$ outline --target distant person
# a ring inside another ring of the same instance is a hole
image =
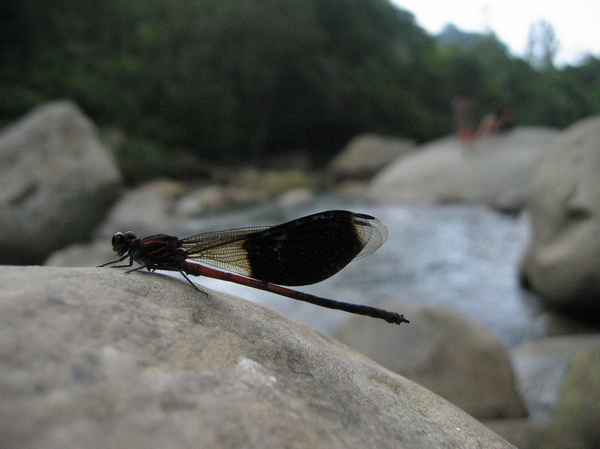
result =
[[[514,126],[514,119],[512,114],[507,106],[503,102],[498,99],[494,99],[491,104],[491,113],[484,116],[480,124],[477,134],[480,137],[485,137],[493,134],[507,131]]]
[[[456,136],[460,143],[465,147],[469,147],[477,136],[477,129],[474,102],[472,96],[468,90],[464,90],[454,98],[452,103],[453,111],[453,116],[456,127]]]

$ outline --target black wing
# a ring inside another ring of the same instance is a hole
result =
[[[180,245],[188,251],[188,257],[229,271],[271,283],[290,286],[305,285],[316,283],[332,276],[353,260],[370,254],[377,250],[387,239],[387,229],[380,221],[372,216],[345,211],[327,211],[304,217],[272,227],[254,227],[212,232],[200,234],[181,240]]]

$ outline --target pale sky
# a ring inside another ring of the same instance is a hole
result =
[[[560,46],[557,63],[566,63],[577,64],[588,52],[600,57],[600,0],[549,0],[545,1],[533,0],[457,0],[451,1],[429,0],[392,0],[395,4],[413,13],[418,24],[433,34],[437,34],[448,23],[454,23],[460,30],[481,32],[491,29],[516,55],[523,56],[526,48],[530,24],[542,19],[552,24]]]

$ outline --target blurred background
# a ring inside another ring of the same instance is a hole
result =
[[[325,209],[346,209],[375,215],[389,228],[389,240],[377,253],[350,266],[331,279],[302,290],[337,300],[377,305],[404,313],[412,324],[382,330],[381,324],[219,281],[200,278],[200,284],[273,307],[339,339],[387,367],[430,388],[487,424],[518,447],[598,447],[600,347],[600,30],[594,23],[600,15],[600,4],[587,1],[558,2],[472,1],[455,2],[367,0],[149,0],[55,1],[4,0],[0,10],[0,263],[92,267],[115,258],[109,242],[114,231],[134,230],[139,237],[163,232],[181,237],[221,229],[276,224]],[[580,383],[572,376],[594,374]]]
[[[249,161],[264,162],[291,151],[304,151],[315,165],[333,156],[355,135],[368,132],[411,138],[421,143],[452,132],[451,99],[468,87],[481,112],[494,97],[509,102],[519,123],[563,128],[600,110],[599,61],[595,27],[585,26],[597,7],[592,2],[575,2],[560,7],[564,13],[544,18],[549,5],[471,2],[440,6],[426,2],[392,3],[386,0],[309,2],[223,0],[219,1],[151,0],[142,3],[123,0],[93,1],[60,0],[52,3],[4,1],[1,10],[0,123],[6,124],[40,104],[58,98],[71,98],[97,123],[119,141],[116,157],[129,185],[159,175],[179,176],[201,170],[204,160],[238,164]],[[423,12],[417,17],[403,5]],[[538,11],[535,16],[527,15],[529,7]],[[562,17],[560,29],[552,23]],[[566,20],[572,27],[562,28]]]

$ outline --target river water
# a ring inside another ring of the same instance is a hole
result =
[[[517,264],[530,235],[529,224],[526,218],[502,214],[481,205],[386,205],[376,206],[331,195],[319,197],[308,205],[284,208],[273,205],[263,205],[189,222],[189,234],[212,230],[238,227],[277,224],[319,211],[331,209],[344,209],[370,214],[377,217],[387,226],[389,233],[388,241],[375,253],[352,263],[333,277],[316,285],[298,288],[303,291],[336,300],[374,305],[382,301],[396,300],[399,306],[393,309],[402,313],[402,304],[442,305],[467,315],[492,331],[508,348],[535,338],[532,324],[540,314],[526,293],[519,288],[517,277]],[[332,334],[349,315],[343,312],[330,310],[250,288],[203,277],[200,283],[209,288],[230,293],[262,304],[296,318],[328,334]]]

